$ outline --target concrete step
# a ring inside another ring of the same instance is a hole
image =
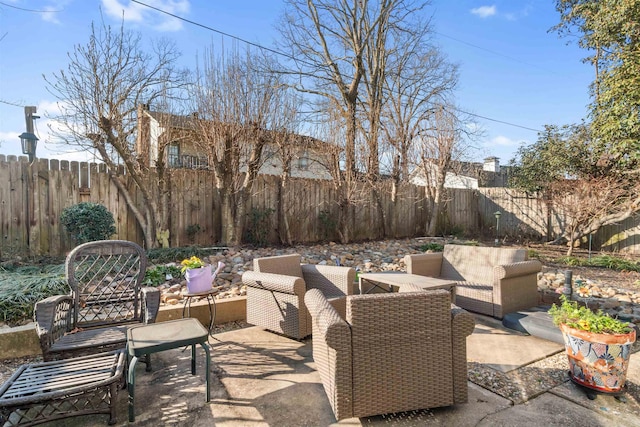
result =
[[[550,316],[547,312],[550,306],[538,306],[525,311],[521,311],[507,314],[503,317],[502,323],[505,327],[557,343],[565,344],[560,330],[552,321]]]

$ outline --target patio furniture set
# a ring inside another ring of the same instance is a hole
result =
[[[151,353],[191,345],[191,373],[195,375],[196,344],[200,344],[206,355],[207,402],[209,399],[209,362],[208,331],[195,319],[188,318],[155,324],[160,302],[159,289],[142,287],[147,263],[145,251],[134,242],[110,240],[81,244],[68,254],[66,261],[66,277],[71,290],[70,295],[52,296],[37,303],[35,307],[36,331],[40,341],[44,362],[22,365],[0,388],[0,426],[20,426],[35,425],[68,417],[93,414],[109,414],[108,424],[116,423],[116,394],[126,383],[129,395],[129,420],[134,421],[135,366],[138,359],[145,362],[147,371],[151,370]]]
[[[247,322],[299,340],[312,334],[313,358],[336,420],[453,405],[467,402],[466,337],[473,332],[475,320],[467,310],[500,318],[507,313],[538,305],[537,274],[541,269],[540,261],[527,259],[527,251],[522,249],[445,245],[443,252],[405,256],[406,272],[360,273],[358,284],[354,284],[355,272],[354,268],[322,265],[300,265],[301,257],[296,254],[254,259],[254,271],[244,273],[243,281],[247,286]]]
[[[254,258],[254,270],[245,272],[242,278],[247,287],[246,318],[249,323],[298,340],[313,334],[313,358],[335,417],[341,419],[453,405],[467,402],[466,337],[473,332],[475,320],[468,310],[500,318],[507,313],[537,305],[537,273],[541,268],[540,262],[527,260],[527,250],[446,245],[442,253],[406,255],[407,273],[390,272],[361,274],[357,284],[355,270],[349,267],[301,264],[300,254]],[[87,243],[77,247],[67,256],[66,273],[72,294],[51,297],[37,303],[35,309],[36,326],[45,362],[21,366],[0,389],[0,426],[32,425],[73,416],[100,413],[108,414],[110,425],[116,422],[115,394],[126,383],[129,396],[129,421],[135,421],[135,368],[138,360],[145,361],[147,371],[151,371],[151,353],[191,345],[191,373],[195,375],[196,344],[204,349],[206,360],[206,400],[210,402],[208,330],[196,320],[188,318],[155,324],[160,298],[158,290],[141,286],[147,262],[144,250],[134,243],[114,240]]]

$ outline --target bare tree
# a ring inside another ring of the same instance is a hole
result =
[[[448,174],[460,175],[462,162],[465,157],[465,152],[471,147],[465,144],[465,139],[473,136],[468,129],[473,129],[469,122],[461,119],[459,114],[450,106],[439,106],[424,124],[427,125],[421,130],[413,148],[415,152],[415,157],[420,160],[418,166],[424,174],[425,182],[425,194],[429,202],[430,219],[427,225],[427,235],[432,236],[436,234],[438,222],[445,199],[445,186]]]
[[[574,248],[581,238],[597,231],[605,223],[612,223],[619,218],[625,219],[623,212],[633,209],[633,205],[638,203],[640,197],[629,197],[629,194],[640,194],[640,185],[636,184],[630,189],[627,182],[613,177],[600,177],[588,179],[567,179],[555,182],[552,187],[554,207],[564,213],[567,220],[567,225],[558,239],[566,239],[568,246],[567,256],[571,256]]]
[[[45,79],[49,90],[59,101],[60,114],[53,118],[58,126],[52,129],[57,139],[64,143],[78,146],[82,149],[97,152],[100,159],[107,165],[110,178],[131,209],[144,234],[145,243],[148,248],[156,246],[156,230],[166,228],[167,218],[159,211],[157,199],[153,196],[156,188],[161,194],[165,193],[163,173],[155,174],[146,158],[135,153],[135,137],[137,126],[137,106],[143,103],[147,104],[170,97],[185,81],[181,72],[176,71],[175,63],[179,55],[173,45],[165,41],[156,43],[151,54],[142,49],[140,35],[123,29],[115,30],[103,23],[97,27],[92,23],[89,42],[85,45],[77,45],[69,55],[69,63],[66,70],[62,70]],[[120,165],[125,167],[126,175],[116,174]],[[126,186],[127,177],[135,184],[131,189]],[[135,190],[142,195],[141,201],[133,196]]]
[[[288,128],[287,120],[294,115],[289,111],[293,104],[283,101],[288,87],[282,83],[279,76],[263,72],[265,67],[260,64],[261,59],[248,50],[243,54],[237,51],[217,56],[212,49],[207,52],[202,69],[198,69],[192,98],[199,113],[197,122],[201,146],[207,150],[214,176],[221,208],[220,219],[222,230],[221,239],[224,244],[237,244],[241,242],[245,224],[247,205],[251,190],[263,161],[262,151],[265,145],[273,143],[274,132],[282,132]]]
[[[339,189],[355,188],[352,182],[363,171],[371,183],[379,178],[379,139],[381,111],[387,95],[384,90],[386,76],[389,71],[389,59],[404,54],[414,49],[416,40],[419,46],[426,31],[419,18],[427,1],[399,0],[363,1],[331,0],[288,0],[288,8],[279,27],[283,38],[283,49],[291,53],[292,63],[285,72],[297,76],[295,88],[312,96],[319,100],[319,111],[325,112],[328,123],[340,120],[344,129],[344,158],[341,162],[344,172],[337,175]],[[351,190],[339,191],[341,199],[337,201],[343,211],[340,216],[345,222],[339,223],[343,242],[349,241],[352,233],[348,226],[348,218],[352,216]],[[365,103],[360,103],[363,81],[366,88]],[[364,105],[364,114],[359,114],[360,105]]]
[[[410,156],[422,130],[429,127],[430,118],[442,103],[446,103],[458,81],[457,66],[448,62],[446,58],[437,48],[426,46],[420,50],[413,50],[395,59],[385,81],[387,91],[389,96],[382,112],[382,119],[384,132],[381,161],[382,170],[392,177],[391,196],[392,207],[396,207],[399,183],[409,180],[409,173],[415,166],[415,158]],[[390,214],[391,221],[390,230],[395,235],[397,228],[397,216],[394,209]]]

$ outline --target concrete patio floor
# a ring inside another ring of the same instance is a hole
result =
[[[144,372],[144,364],[140,364],[136,376],[136,421],[130,424],[127,419],[127,392],[123,389],[118,395],[118,425],[160,426],[165,425],[190,426],[342,426],[582,426],[640,426],[640,403],[628,392],[626,404],[609,396],[599,395],[596,400],[591,400],[569,380],[523,403],[514,405],[511,401],[469,382],[469,402],[456,406],[340,421],[335,420],[312,360],[311,339],[296,341],[253,327],[213,335],[209,340],[212,348],[211,403],[205,403],[204,351],[198,350],[197,376],[190,375],[190,350],[175,349],[154,355],[152,372]],[[505,329],[495,320],[479,316],[474,334],[468,338],[468,359],[502,372],[517,368],[562,351],[558,344]],[[49,426],[106,426],[107,416],[91,416],[55,422]],[[632,354],[627,382],[640,385],[640,352]]]

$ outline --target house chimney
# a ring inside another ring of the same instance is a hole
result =
[[[496,157],[489,157],[484,159],[483,171],[487,171],[497,173],[500,171],[499,159]]]

